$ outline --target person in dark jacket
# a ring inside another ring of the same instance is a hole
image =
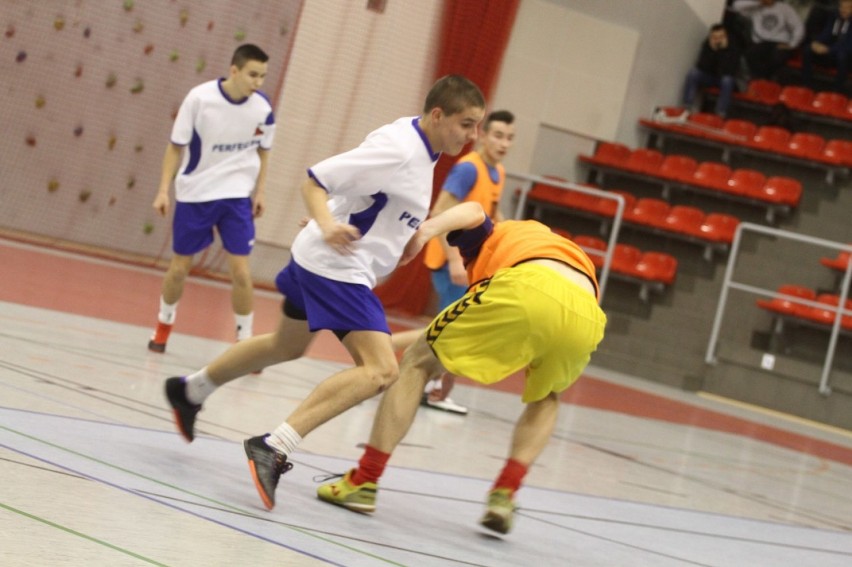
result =
[[[726,29],[720,22],[711,27],[708,36],[703,43],[695,66],[690,69],[685,81],[682,103],[685,108],[689,109],[693,108],[700,89],[708,87],[716,87],[720,90],[715,107],[716,114],[725,117],[727,113],[736,84],[735,80],[740,65],[740,51],[734,43],[729,41]]]
[[[834,88],[837,92],[845,93],[845,86],[849,65],[849,60],[852,53],[852,0],[840,0],[836,12],[826,22],[821,32],[808,44],[803,49],[802,79],[807,86],[814,88],[813,71],[814,65],[836,68]]]

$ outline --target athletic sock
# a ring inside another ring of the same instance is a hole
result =
[[[377,483],[383,472],[391,454],[379,451],[371,446],[367,445],[356,470],[350,479],[353,485],[358,486],[366,482]]]
[[[207,372],[206,367],[199,371],[189,375],[185,379],[187,400],[191,403],[198,405],[202,404],[207,397],[219,386],[212,382]]]
[[[174,323],[178,301],[173,304],[167,304],[161,295],[160,300],[160,306],[158,316],[158,321],[164,324],[171,325]]]
[[[268,446],[288,456],[291,454],[302,440],[302,437],[286,421],[275,429],[265,440]]]
[[[237,341],[250,338],[252,336],[253,320],[253,312],[246,315],[240,315],[235,313]]]
[[[512,459],[508,459],[503,469],[491,489],[503,488],[507,488],[514,492],[519,489],[523,479],[528,471],[528,467],[516,460]]]

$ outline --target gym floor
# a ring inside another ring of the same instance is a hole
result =
[[[377,512],[363,516],[316,500],[315,490],[325,475],[345,472],[359,459],[378,400],[367,400],[306,437],[294,459],[296,466],[280,480],[275,511],[265,511],[249,476],[241,440],[273,429],[324,378],[351,361],[332,335],[320,332],[306,357],[229,383],[209,399],[199,417],[196,442],[187,445],[176,431],[162,390],[164,378],[195,371],[227,348],[234,335],[228,285],[199,279],[189,281],[166,354],[151,354],[145,347],[155,321],[162,272],[0,240],[0,472],[0,563],[4,565],[176,565],[647,566],[847,566],[852,564],[852,433],[698,393],[688,393],[593,366],[564,396],[556,433],[519,493],[515,529],[503,537],[478,526],[486,493],[504,461],[514,421],[521,411],[519,375],[486,389],[461,379],[451,397],[471,410],[466,417],[422,407],[409,434],[394,455],[380,486]],[[279,315],[280,295],[257,292],[255,333],[271,331]],[[391,318],[395,329],[418,327],[426,321]]]

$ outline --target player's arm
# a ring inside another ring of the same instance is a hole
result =
[[[352,250],[352,243],[361,237],[360,231],[355,227],[351,225],[337,222],[332,215],[328,207],[328,195],[325,189],[318,184],[313,178],[309,177],[302,185],[301,192],[309,215],[318,225],[323,235],[324,241],[338,252],[342,254],[350,254]]]
[[[412,260],[430,239],[440,236],[444,236],[451,231],[472,229],[482,224],[488,218],[479,203],[471,201],[460,204],[432,217],[421,223],[414,235],[408,243],[399,263],[404,265]]]
[[[164,217],[168,214],[170,205],[169,192],[172,181],[176,174],[181,161],[183,147],[169,142],[164,155],[161,168],[161,174],[158,191],[153,203],[152,207]]]
[[[253,215],[256,219],[261,216],[265,210],[265,191],[268,163],[269,150],[262,148],[258,148],[257,152],[260,159],[260,166],[254,189],[252,196]]]

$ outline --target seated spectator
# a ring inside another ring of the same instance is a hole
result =
[[[689,110],[696,110],[695,104],[699,89],[706,87],[718,87],[720,91],[715,107],[715,113],[725,118],[737,83],[735,82],[740,60],[740,51],[736,45],[729,41],[727,30],[720,22],[711,27],[708,36],[702,44],[696,64],[688,73],[685,82],[683,94],[683,106]]]
[[[806,86],[814,88],[813,66],[817,65],[825,67],[832,67],[836,69],[836,77],[834,83],[834,90],[846,94],[845,90],[850,54],[852,54],[852,0],[840,0],[837,9],[826,22],[821,32],[809,43],[805,46],[802,52],[802,78]]]
[[[735,0],[731,6],[732,10],[748,18],[751,24],[750,45],[745,48],[744,55],[752,78],[775,80],[778,72],[792,55],[803,39],[805,30],[803,22],[796,10],[786,3],[775,0]]]

